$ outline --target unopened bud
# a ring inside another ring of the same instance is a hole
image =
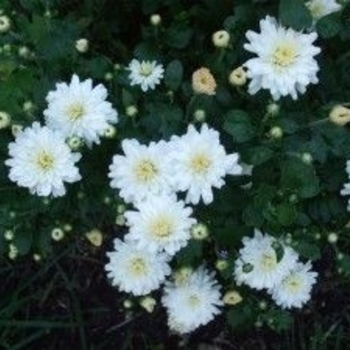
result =
[[[234,86],[242,86],[246,84],[247,80],[247,74],[243,67],[238,67],[231,72],[229,76],[229,83]]]
[[[350,123],[350,109],[345,107],[341,105],[336,105],[338,106],[333,107],[329,115],[329,118],[331,122],[337,125],[342,126],[346,125],[349,121]]]
[[[226,292],[223,298],[223,302],[228,305],[235,305],[241,302],[243,299],[239,292],[233,290],[231,291]]]
[[[220,48],[227,48],[229,44],[230,40],[230,36],[228,32],[224,30],[220,30],[220,31],[215,32],[212,37],[212,40],[215,47]]]

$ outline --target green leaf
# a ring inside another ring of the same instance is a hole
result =
[[[311,26],[312,24],[312,17],[303,0],[281,0],[279,7],[279,19],[285,26],[294,28],[296,30],[302,30]]]
[[[165,76],[164,80],[165,84],[169,89],[174,91],[178,89],[181,83],[183,75],[183,67],[182,63],[178,60],[172,60],[168,65],[165,72]]]
[[[186,47],[189,43],[193,33],[192,29],[186,26],[179,24],[171,27],[166,31],[165,36],[165,40],[168,45],[169,46],[178,49],[182,49]]]
[[[273,151],[269,148],[264,146],[257,146],[246,150],[242,153],[243,157],[248,164],[255,165],[259,165],[264,163],[270,159],[271,159],[273,155]]]
[[[249,327],[249,326],[253,321],[253,311],[250,305],[239,304],[239,305],[234,306],[227,314],[227,320],[229,324],[232,328],[241,328],[243,329]]]
[[[232,135],[235,142],[242,143],[248,141],[254,137],[255,133],[255,129],[251,123],[249,115],[245,112],[241,110],[230,110],[225,116],[224,130],[228,132],[231,136]]]
[[[341,18],[339,13],[333,13],[323,17],[317,22],[316,27],[318,34],[322,37],[326,39],[336,36],[340,31],[342,27],[341,22]]]
[[[284,226],[288,226],[292,225],[295,221],[297,216],[297,212],[295,207],[294,204],[290,203],[282,203],[276,207],[276,211],[277,219],[280,224]]]
[[[316,260],[320,259],[321,255],[320,249],[316,244],[305,241],[298,241],[296,245],[293,245],[293,248],[303,257],[312,260]]]
[[[302,198],[308,198],[316,196],[320,190],[319,185],[319,181],[312,164],[307,164],[303,163],[300,159],[296,158],[292,158],[282,164],[281,175],[281,186],[292,191]]]

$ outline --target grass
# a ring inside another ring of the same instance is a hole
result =
[[[132,311],[126,311],[123,307],[123,296],[109,286],[103,271],[104,252],[95,250],[79,239],[75,242],[57,250],[54,258],[29,263],[26,258],[13,264],[5,260],[0,269],[0,349],[9,350],[41,350],[80,349],[84,350],[135,349],[161,350],[166,349],[197,349],[199,344],[214,344],[220,349],[245,350],[348,350],[350,341],[350,296],[348,292],[348,285],[321,284],[315,296],[315,300],[310,308],[296,313],[293,325],[287,332],[277,334],[265,328],[253,330],[244,333],[228,329],[223,317],[202,328],[189,337],[180,338],[168,333],[164,311],[159,306],[151,316],[139,308]]]

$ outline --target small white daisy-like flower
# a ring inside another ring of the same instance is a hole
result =
[[[51,195],[55,197],[63,196],[66,191],[64,186],[64,182],[72,183],[81,179],[78,168],[74,165],[82,156],[78,153],[72,153],[61,134],[50,129],[45,126],[41,127],[39,123],[33,123],[32,127],[27,128],[17,134],[15,141],[9,144],[9,154],[11,158],[4,163],[10,167],[9,178],[20,186],[29,188],[31,194],[36,194],[40,196],[47,196]]]
[[[203,124],[199,132],[191,124],[186,134],[181,137],[176,136],[172,138],[172,152],[170,156],[172,160],[173,175],[172,180],[177,191],[187,191],[186,202],[196,204],[202,199],[205,204],[210,204],[213,200],[213,188],[220,188],[225,184],[224,177],[228,174],[234,175],[241,174],[243,168],[238,164],[239,156],[237,153],[227,154],[224,148],[220,143],[219,134],[216,130],[209,128],[207,124]]]
[[[280,283],[283,279],[296,265],[298,257],[297,253],[292,248],[281,245],[282,250],[283,248],[283,255],[279,262],[278,257],[273,245],[278,243],[276,239],[267,234],[263,235],[260,231],[256,230],[253,238],[248,237],[244,237],[243,240],[244,247],[239,252],[239,256],[235,263],[234,277],[238,285],[245,284],[258,290],[265,288],[272,288]]]
[[[308,2],[307,1],[306,5],[309,9],[312,16],[314,20],[314,22],[316,22],[321,18],[332,13],[336,12],[341,10],[342,6],[334,0],[312,0]]]
[[[162,298],[162,303],[167,310],[169,327],[174,331],[180,333],[188,333],[193,331],[200,326],[206,324],[212,320],[220,311],[219,307],[223,305],[221,298],[220,287],[214,277],[214,273],[210,273],[202,267],[197,270],[182,284],[168,283],[164,289],[164,294]]]
[[[278,305],[285,309],[294,308],[301,308],[311,297],[311,293],[312,287],[316,282],[316,277],[319,275],[315,272],[311,271],[310,272],[311,266],[310,262],[304,264],[299,262],[289,274],[284,278],[280,284],[276,285],[273,289],[269,290],[269,292],[276,303]]]
[[[73,75],[70,84],[64,83],[60,83],[56,84],[56,90],[49,92],[46,98],[48,103],[48,107],[44,112],[46,122],[48,127],[62,133],[65,138],[77,136],[83,139],[90,148],[93,143],[100,144],[100,139],[110,127],[110,124],[117,123],[118,119],[117,112],[113,109],[111,104],[106,101],[107,95],[107,89],[101,84],[93,87],[91,78],[81,82],[78,76]]]
[[[196,220],[190,217],[192,213],[192,209],[185,206],[184,201],[177,201],[175,196],[164,195],[152,197],[135,205],[138,211],[127,211],[124,215],[130,228],[129,234],[126,237],[137,241],[138,248],[155,252],[163,250],[170,255],[173,255],[183,247],[187,245],[187,243],[190,238],[190,232],[191,226],[195,224]]]
[[[124,139],[121,145],[125,155],[115,155],[109,169],[109,176],[111,179],[111,187],[120,190],[119,194],[127,203],[141,201],[152,195],[158,195],[171,192],[170,181],[171,176],[170,157],[163,157],[168,151],[168,144],[163,141],[157,143],[151,142],[148,146],[140,144],[136,139]]]
[[[155,61],[143,61],[141,62],[135,59],[133,59],[129,65],[127,69],[130,71],[129,78],[131,80],[130,84],[131,86],[136,85],[140,85],[141,89],[145,92],[150,89],[152,90],[156,88],[154,87],[159,84],[162,79],[164,74],[164,70],[163,65],[159,64]]]
[[[114,251],[106,253],[110,260],[110,262],[104,266],[108,277],[110,278],[113,286],[117,286],[120,291],[131,293],[136,296],[145,295],[158,288],[165,280],[166,276],[170,275],[171,271],[169,264],[168,266],[169,257],[166,253],[151,253],[146,250],[139,250],[134,241],[126,241],[124,242],[118,239],[114,239]]]
[[[261,89],[269,90],[274,100],[278,100],[282,96],[291,95],[293,99],[297,99],[298,92],[303,94],[310,83],[314,84],[318,83],[318,79],[316,75],[319,69],[317,62],[314,58],[321,50],[312,43],[317,39],[317,35],[314,31],[308,34],[297,32],[290,28],[285,28],[277,23],[276,19],[268,16],[260,21],[260,34],[250,30],[245,34],[250,43],[245,44],[244,48],[258,56],[247,61],[244,65],[247,69],[247,75],[251,80],[249,86],[249,93],[254,95]]]

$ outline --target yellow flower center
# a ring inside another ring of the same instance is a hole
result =
[[[140,276],[144,275],[147,271],[147,266],[142,258],[135,258],[130,261],[129,266],[130,271],[133,275]]]
[[[151,223],[150,228],[151,233],[157,238],[166,238],[170,236],[172,232],[173,228],[173,224],[171,219],[167,217],[160,217],[155,220]]]
[[[73,121],[80,119],[84,114],[84,109],[82,105],[78,103],[73,103],[73,104],[69,106],[67,112],[69,119],[71,119]]]
[[[292,293],[297,293],[300,289],[302,286],[302,280],[296,275],[291,275],[283,283],[288,291]]]
[[[272,56],[272,63],[276,66],[282,68],[287,67],[293,64],[294,63],[297,56],[297,54],[296,50],[293,46],[285,44],[286,45],[281,45],[277,47]]]
[[[261,259],[261,266],[263,270],[263,271],[267,272],[272,270],[273,269],[277,266],[277,259],[275,254],[272,255],[268,254],[263,254],[262,258]]]
[[[211,161],[207,155],[202,153],[197,153],[190,161],[190,166],[194,174],[202,175],[206,173],[211,165]]]
[[[53,167],[54,163],[54,157],[50,154],[44,151],[43,151],[39,153],[36,160],[37,164],[42,170],[47,171],[51,169]]]
[[[188,299],[189,305],[193,307],[196,307],[200,305],[200,298],[196,295],[195,294],[191,295]]]
[[[155,165],[152,161],[148,160],[143,160],[137,164],[134,169],[134,173],[138,182],[149,182],[153,180],[156,176],[158,172],[158,171]]]
[[[150,75],[151,74],[153,70],[152,63],[150,62],[142,62],[140,66],[140,70],[139,72],[142,76],[146,77]]]

